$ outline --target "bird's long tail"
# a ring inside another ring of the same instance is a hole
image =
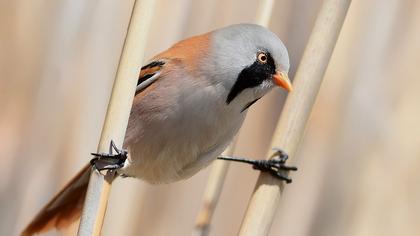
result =
[[[68,226],[80,217],[83,205],[84,199],[86,195],[89,179],[89,175],[91,166],[88,164],[44,207],[24,230],[21,235],[24,236],[29,236],[33,234],[50,230],[54,227],[58,229],[64,228]]]

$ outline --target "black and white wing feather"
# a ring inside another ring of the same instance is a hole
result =
[[[135,95],[142,92],[145,89],[153,83],[158,79],[162,68],[165,64],[165,62],[161,60],[156,60],[142,67],[140,73],[136,89]]]

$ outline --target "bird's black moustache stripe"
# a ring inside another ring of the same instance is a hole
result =
[[[227,97],[226,102],[228,104],[236,98],[240,93],[246,89],[256,87],[260,85],[264,80],[271,79],[274,74],[276,70],[274,61],[270,54],[266,52],[267,56],[267,63],[261,63],[257,60],[251,65],[243,69],[240,73],[235,83],[229,93]]]

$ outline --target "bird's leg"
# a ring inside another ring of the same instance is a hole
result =
[[[114,170],[122,168],[127,158],[128,153],[127,150],[123,149],[118,149],[115,144],[113,140],[111,140],[109,149],[109,153],[91,153],[91,154],[96,157],[94,158],[90,161],[91,165],[95,167],[98,171],[107,170]],[[115,149],[116,154],[112,154]]]
[[[269,160],[253,160],[242,158],[223,156],[218,157],[218,159],[232,161],[240,162],[250,164],[254,167],[253,168],[261,171],[265,171],[270,173],[275,177],[280,179],[290,184],[293,180],[288,177],[288,171],[296,171],[298,167],[290,166],[286,166],[285,163],[288,159],[288,155],[283,150],[276,148],[272,149],[275,151]]]

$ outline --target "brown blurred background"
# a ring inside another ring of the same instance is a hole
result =
[[[292,175],[294,183],[287,186],[270,235],[420,235],[420,72],[420,2],[415,0],[354,0],[350,8],[310,120],[301,148],[294,160],[300,169]],[[0,182],[0,235],[17,235],[23,227],[59,188],[90,158],[89,153],[96,149],[133,1],[35,0],[2,0],[0,4],[0,145],[1,149]],[[104,228],[103,235],[190,235],[198,212],[209,167],[189,180],[169,185],[153,186],[134,179],[117,180],[113,186]],[[146,59],[183,38],[230,24],[254,21],[258,0],[158,0],[147,45]],[[321,0],[276,0],[270,28],[282,38],[289,50],[293,76],[313,25]],[[258,174],[246,165],[232,164],[211,228],[211,235],[236,235]],[[285,96],[284,92],[276,90],[252,108],[242,129],[236,154],[253,158],[264,158]],[[74,234],[75,227],[66,234]]]

